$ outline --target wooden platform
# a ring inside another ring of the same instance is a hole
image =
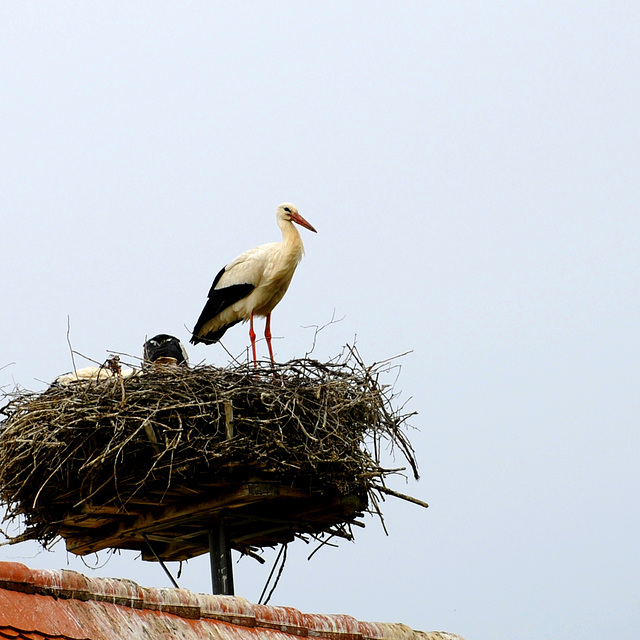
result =
[[[171,497],[151,505],[148,496],[137,505],[135,498],[127,502],[126,509],[115,504],[97,505],[83,505],[82,511],[68,514],[61,524],[60,534],[65,540],[68,551],[81,556],[109,548],[137,550],[141,552],[144,560],[157,560],[153,552],[163,561],[177,561],[186,560],[209,551],[208,531],[214,527],[220,518],[224,519],[229,545],[239,551],[293,541],[296,534],[310,534],[322,532],[333,526],[343,523],[363,525],[355,520],[367,507],[366,498],[354,495],[314,494],[269,481],[256,480],[199,490],[195,497],[193,490],[185,487],[183,499],[176,499],[176,487],[172,487]]]

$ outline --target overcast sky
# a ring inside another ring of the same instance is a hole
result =
[[[640,632],[640,456],[639,405],[640,5],[635,2],[162,2],[83,2],[1,2],[0,7],[0,190],[2,301],[0,320],[0,387],[38,389],[72,367],[66,332],[76,350],[101,362],[113,351],[139,355],[145,336],[171,332],[186,343],[214,276],[225,263],[254,245],[280,239],[274,212],[281,201],[293,201],[319,234],[301,230],[307,253],[272,321],[277,360],[303,356],[313,344],[313,326],[344,318],[321,332],[314,356],[326,359],[354,340],[368,363],[406,352],[396,389],[416,415],[412,435],[423,479],[392,485],[431,504],[428,511],[393,499],[384,503],[388,538],[372,516],[354,542],[323,550],[307,561],[311,548],[295,543],[272,603],[319,613],[346,613],[363,620],[407,623],[416,629],[454,631],[469,640],[634,637]],[[0,548],[0,559],[24,562],[34,568],[71,568],[92,575],[132,578],[145,586],[170,586],[160,567],[129,555],[88,557],[92,570],[58,544],[52,554],[26,544]],[[245,558],[235,566],[236,593],[257,602],[274,554],[264,568]],[[211,590],[207,557],[188,562],[179,585],[197,591]],[[225,365],[228,357],[219,345],[189,347],[191,361]],[[246,325],[230,330],[223,343],[233,354],[242,354],[249,340]]]

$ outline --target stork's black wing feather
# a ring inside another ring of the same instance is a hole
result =
[[[200,334],[204,325],[213,319],[225,309],[236,302],[249,295],[255,286],[249,283],[235,284],[227,287],[216,289],[216,286],[225,270],[224,267],[217,275],[214,280],[208,295],[208,299],[193,330],[193,334],[190,343],[197,344],[201,342],[208,344],[215,343],[223,336],[227,329],[241,321],[241,320],[234,321],[215,331],[210,332],[205,335]]]
[[[227,267],[223,267],[218,273],[215,277],[209,292],[208,294],[208,298],[211,298],[213,296],[215,288],[223,274],[225,273]]]

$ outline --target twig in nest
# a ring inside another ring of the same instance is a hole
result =
[[[267,605],[275,590],[280,579],[286,562],[288,544],[283,544],[281,547],[272,569],[268,577],[263,590],[257,603]],[[282,557],[281,565],[274,583],[264,603],[262,600],[268,587],[274,572],[281,558]]]
[[[70,316],[67,316],[67,328],[66,337],[70,352],[73,366],[74,373],[76,373],[77,369],[75,361],[74,352],[70,339]]]
[[[374,488],[382,493],[393,496],[420,506],[426,508],[430,507],[428,504],[420,500],[393,490],[381,485],[375,485]]]

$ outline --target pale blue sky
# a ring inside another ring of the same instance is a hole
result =
[[[186,342],[216,271],[241,251],[279,237],[274,215],[278,202],[293,201],[319,234],[303,233],[307,253],[283,302],[272,316],[277,359],[302,356],[311,346],[314,326],[345,316],[322,332],[314,356],[328,358],[355,338],[366,362],[378,361],[409,350],[396,386],[416,416],[412,436],[422,471],[421,482],[395,486],[430,503],[428,511],[390,499],[384,507],[389,538],[372,517],[355,541],[314,555],[302,543],[295,545],[272,604],[459,633],[469,640],[635,637],[640,630],[640,537],[639,332],[640,6],[632,2],[245,2],[1,2],[0,6],[0,191],[2,292],[0,386],[39,389],[71,366],[66,337],[68,316],[74,348],[100,361],[111,350],[139,354],[145,337],[168,331]],[[0,549],[0,559],[133,579],[145,585],[169,585],[160,568],[125,554],[93,572],[60,546],[48,554],[31,545]],[[245,559],[235,566],[237,593],[256,602],[270,568]],[[179,584],[195,591],[210,590],[207,559],[189,562]],[[220,347],[189,347],[192,362],[226,363]],[[249,340],[244,326],[225,335],[227,349],[240,354]]]

